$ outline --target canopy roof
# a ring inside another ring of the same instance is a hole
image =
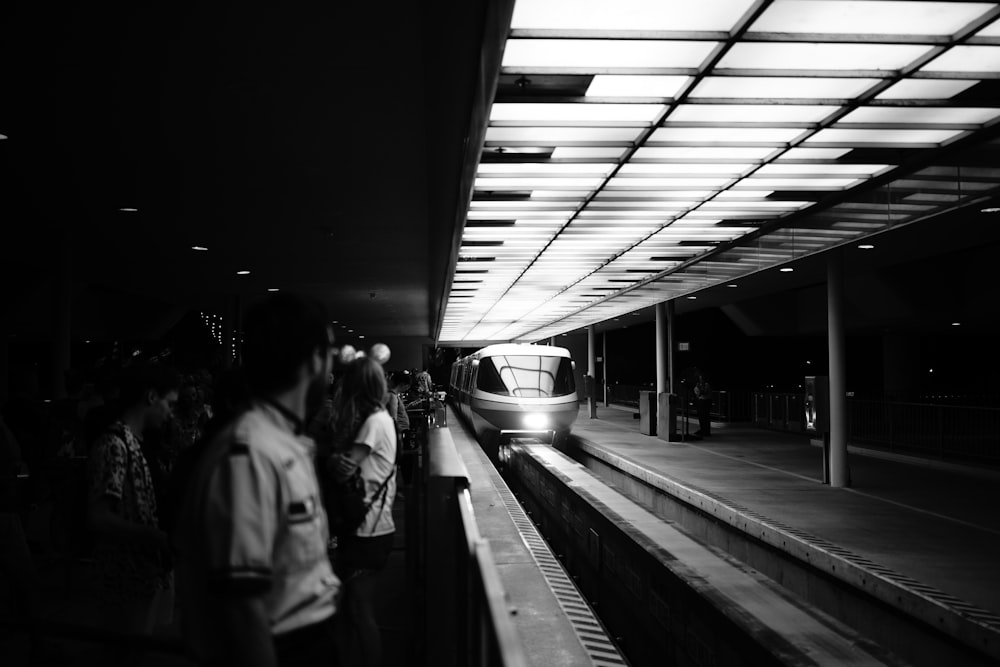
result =
[[[790,269],[795,260],[965,207],[988,207],[1000,188],[1000,86],[1000,3],[893,0],[618,0],[517,0],[513,8],[477,164],[438,341],[539,340],[763,271]]]

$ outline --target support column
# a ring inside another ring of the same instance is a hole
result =
[[[593,419],[597,418],[596,373],[596,334],[594,325],[588,325],[587,329],[588,351],[588,368],[587,372],[589,389],[588,394],[589,417]]]
[[[66,397],[66,373],[71,369],[71,357],[72,335],[71,331],[72,297],[72,247],[71,230],[61,230],[55,259],[52,337],[50,363],[50,394],[53,399],[61,399]]]
[[[848,486],[849,479],[847,456],[846,358],[843,313],[843,261],[841,251],[837,249],[830,253],[827,266],[829,387],[829,408],[830,448],[829,456],[830,486],[835,487]]]
[[[548,342],[548,345],[552,346],[556,346],[556,336],[551,336]]]
[[[667,370],[668,358],[668,338],[667,334],[668,322],[665,302],[655,304],[655,354],[656,376],[656,391],[658,395],[669,391]]]
[[[669,300],[666,305],[667,311],[667,355],[668,391],[671,393],[677,393],[677,379],[675,359],[676,342],[675,327],[675,304],[673,300]]]
[[[608,331],[605,331],[602,337],[602,370],[603,390],[604,402],[606,407],[609,406],[608,379],[608,371],[607,342]]]

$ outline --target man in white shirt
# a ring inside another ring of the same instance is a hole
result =
[[[333,340],[325,310],[318,304],[281,294],[260,305],[246,318],[244,351],[245,369],[253,399],[245,411],[213,437],[203,453],[186,490],[175,541],[179,554],[178,591],[181,602],[181,624],[186,642],[200,664],[245,666],[335,665],[337,660],[333,624],[336,596],[340,586],[327,557],[328,530],[314,465],[314,442],[302,432],[310,413],[321,404],[329,375]]]

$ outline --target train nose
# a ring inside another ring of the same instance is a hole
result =
[[[549,427],[550,423],[548,416],[540,413],[526,413],[523,419],[525,429],[544,429]]]

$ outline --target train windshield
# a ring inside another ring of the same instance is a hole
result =
[[[501,356],[483,358],[479,364],[477,384],[478,389],[493,394],[521,397],[557,397],[572,394],[575,390],[575,385],[571,361],[564,357],[524,355]]]

